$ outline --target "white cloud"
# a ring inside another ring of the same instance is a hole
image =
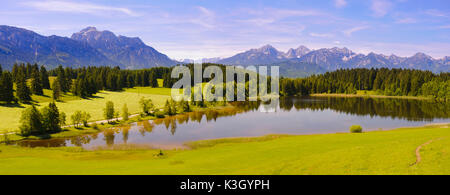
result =
[[[443,26],[439,26],[439,29],[450,29],[450,25],[441,25]]]
[[[242,9],[238,10],[237,14],[247,14],[255,16],[277,20],[290,17],[300,17],[315,16],[319,16],[328,15],[325,13],[317,10],[311,9],[298,10],[290,9],[267,8],[266,8],[262,8],[264,9]]]
[[[92,14],[99,15],[103,14],[106,12],[115,13],[119,13],[124,14],[130,16],[137,16],[138,14],[127,8],[107,6],[89,3],[84,3],[65,1],[55,1],[51,0],[49,1],[41,1],[25,2],[24,5],[29,6],[35,8],[39,10],[57,12],[80,13]]]
[[[199,6],[195,7],[200,11],[201,14],[199,16],[189,20],[190,23],[196,24],[208,29],[212,29],[215,28],[215,16],[216,16],[214,12],[204,7]]]
[[[332,34],[322,33],[324,34],[318,33],[310,33],[309,35],[313,37],[326,38],[330,38],[335,36]]]
[[[448,13],[445,13],[441,11],[434,9],[428,9],[430,10],[426,10],[425,13],[426,14],[431,16],[440,17],[450,17]]]
[[[410,24],[417,23],[417,20],[413,18],[403,18],[402,19],[398,19],[394,22],[396,23],[401,24]]]
[[[352,36],[353,33],[359,31],[364,30],[369,28],[369,26],[359,26],[346,30],[343,31],[344,34],[349,37]]]
[[[335,7],[340,8],[345,7],[347,5],[347,1],[345,0],[334,0]]]
[[[386,15],[392,8],[393,4],[390,1],[386,0],[372,0],[371,10],[373,11],[373,15],[376,17],[382,17]]]

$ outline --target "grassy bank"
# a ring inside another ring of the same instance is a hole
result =
[[[211,140],[188,143],[195,149],[163,151],[164,155],[159,155],[159,150],[153,150],[142,147],[119,147],[114,150],[106,150],[86,151],[80,148],[37,148],[33,149],[10,146],[0,146],[0,174],[450,174],[450,128],[447,124],[414,128],[405,128],[389,131],[381,131],[358,134],[336,134],[293,136],[269,136],[257,138],[244,138]],[[418,152],[422,160],[416,164],[416,149],[422,145]],[[423,144],[429,142],[428,146]]]

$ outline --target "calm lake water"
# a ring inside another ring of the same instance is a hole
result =
[[[292,134],[296,135],[307,134],[320,134],[327,133],[348,132],[349,127],[356,124],[361,125],[365,131],[372,130],[389,129],[410,126],[419,126],[431,123],[450,123],[450,104],[421,100],[393,99],[351,98],[327,97],[299,97],[297,98],[281,98],[274,108],[267,108],[267,105],[257,102],[251,102],[235,104],[235,108],[228,108],[221,110],[212,110],[189,113],[167,118],[140,122],[127,126],[114,128],[95,135],[86,135],[63,139],[54,139],[39,141],[25,141],[18,143],[23,146],[35,147],[39,146],[46,147],[79,146],[89,149],[101,146],[111,146],[119,144],[143,144],[165,149],[182,147],[184,142],[200,140],[233,137],[242,137],[261,136],[271,134]]]

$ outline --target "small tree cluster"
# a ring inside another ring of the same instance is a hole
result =
[[[90,120],[91,116],[89,113],[80,111],[76,111],[71,117],[72,121],[72,125],[73,124],[75,128],[80,128],[81,125],[88,127],[88,121]]]
[[[48,107],[44,107],[41,112],[33,105],[25,110],[23,112],[21,118],[21,124],[20,129],[21,135],[25,136],[34,135],[40,135],[49,133],[60,132],[61,130],[61,119],[62,121],[61,115],[58,110],[55,103],[49,103]]]
[[[142,112],[143,113],[147,115],[149,115],[154,111],[155,107],[151,99],[146,99],[143,97],[142,97],[139,102]]]
[[[175,101],[171,99],[170,101],[168,100],[167,99],[164,107],[164,112],[165,114],[170,116],[178,114],[177,113],[177,105]]]

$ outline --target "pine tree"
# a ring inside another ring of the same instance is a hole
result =
[[[60,99],[61,93],[61,87],[57,78],[53,83],[52,86],[52,96],[54,101],[58,101]]]
[[[1,74],[0,81],[0,101],[4,101],[8,103],[10,103],[14,101],[15,100],[13,92],[13,83],[11,73],[7,72],[2,72],[4,73],[0,73]]]
[[[43,95],[43,91],[41,79],[38,69],[33,68],[32,78],[31,85],[31,90],[33,94],[39,95]]]
[[[60,85],[61,91],[65,93],[69,91],[71,89],[67,87],[69,86],[68,85],[66,75],[64,70],[62,66],[59,66],[57,70],[57,80],[58,80]]]
[[[45,67],[43,66],[41,66],[40,73],[40,77],[42,84],[42,88],[45,89],[50,89],[50,85],[48,72],[47,71]]]
[[[47,133],[59,132],[61,131],[60,122],[60,117],[58,109],[55,103],[49,103],[49,105],[42,110],[42,118],[43,124],[42,122],[43,127]]]
[[[43,134],[45,133],[45,130],[42,125],[42,118],[41,114],[36,108],[33,104],[32,106],[28,108],[22,112],[21,120],[20,132],[21,130],[21,135],[25,136]]]
[[[27,80],[26,82],[25,73],[24,74],[23,70],[19,70],[17,75],[16,88],[16,94],[20,102],[27,103],[31,101],[31,92],[27,85]]]
[[[12,71],[12,77],[14,82],[16,82],[17,75],[19,70],[19,67],[17,63],[16,62],[13,66]]]
[[[155,71],[151,71],[150,76],[149,74],[150,87],[154,88],[159,87],[158,84],[158,83]]]

